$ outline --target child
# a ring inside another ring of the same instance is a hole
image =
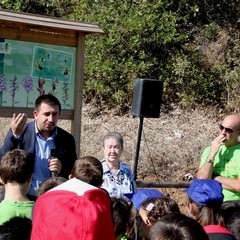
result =
[[[112,197],[111,199],[112,209],[112,213],[114,228],[116,239],[117,240],[118,240],[125,236],[128,231],[129,231],[133,224],[131,220],[132,218],[132,204],[128,204],[130,203],[126,200],[127,199],[121,198]]]
[[[73,167],[70,176],[69,174],[69,179],[74,178],[74,177],[78,179],[96,187],[101,187],[101,186],[103,182],[103,170],[101,162],[96,158],[91,156],[84,156],[74,162],[74,166]]]
[[[232,233],[227,230],[224,226],[224,222],[223,218],[220,213],[220,208],[224,197],[222,192],[223,190],[221,183],[215,180],[209,179],[194,179],[188,188],[184,190],[188,195],[188,210],[191,216],[195,219],[201,224],[208,235],[209,239],[212,240],[218,239],[235,240],[235,238]]]
[[[208,237],[202,226],[195,220],[180,213],[169,213],[156,222],[153,226],[150,231],[150,239],[153,240],[171,240],[175,239],[180,240],[208,240]]]
[[[33,221],[33,225],[31,235],[31,239],[38,240],[56,239],[58,240],[75,239],[100,240],[104,239],[109,240],[115,240],[114,230],[111,213],[111,202],[107,193],[98,188],[88,184],[76,178],[72,178],[45,193],[39,197],[34,208]]]
[[[53,188],[67,181],[68,180],[63,177],[50,177],[52,178],[48,178],[43,181],[39,186],[39,187],[36,192],[37,193],[37,197],[41,196],[43,194]]]
[[[161,192],[156,189],[138,189],[138,191],[134,193],[131,199],[132,202],[136,210],[136,211],[140,214],[136,215],[135,222],[135,232],[134,234],[141,238],[147,238],[149,233],[149,224],[147,224],[147,211],[144,206],[142,208],[142,204],[150,199],[159,199],[163,197],[164,196],[162,192]]]
[[[14,217],[9,220],[1,225],[0,226],[0,239],[3,240],[29,240],[30,238],[32,226],[32,222],[29,218],[23,217]]]
[[[23,150],[15,149],[5,154],[0,162],[0,176],[1,180],[5,187],[5,195],[3,200],[0,204],[0,225],[7,221],[16,216],[25,217],[31,219],[34,202],[29,200],[26,195],[29,190],[31,183],[32,176],[34,169],[34,162],[30,155]]]
[[[180,210],[178,205],[175,200],[174,201],[171,197],[165,196],[164,197],[158,198],[150,198],[144,201],[141,205],[139,213],[142,218],[142,219],[147,226],[149,227],[153,226],[154,223],[159,220],[164,216],[170,213],[176,212],[174,213],[180,213]]]

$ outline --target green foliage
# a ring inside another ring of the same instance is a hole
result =
[[[103,36],[94,37],[90,36],[87,42],[87,56],[85,80],[85,92],[86,96],[94,97],[100,100],[105,100],[109,107],[119,104],[126,106],[131,104],[132,82],[134,78],[149,78],[160,79],[164,81],[164,102],[179,104],[184,107],[189,107],[199,104],[216,104],[222,107],[225,102],[227,91],[226,84],[221,75],[222,70],[210,64],[205,51],[209,48],[217,46],[220,32],[229,24],[235,23],[239,15],[239,8],[235,2],[228,3],[224,1],[189,1],[185,0],[171,1],[100,1],[83,1],[79,8],[75,7],[75,13],[71,16],[76,19],[98,23],[105,33]],[[219,65],[224,63],[220,60]]]
[[[91,6],[91,14],[86,14],[88,8],[83,10],[83,6],[87,6],[90,1],[83,1],[87,4],[79,6],[80,9],[75,8],[77,14],[72,16],[75,20],[77,15],[79,20],[94,22],[98,22],[100,26],[106,33],[102,36],[95,37],[90,36],[87,41],[86,58],[85,92],[87,96],[94,96],[99,99],[106,100],[110,107],[121,103],[124,107],[131,102],[132,92],[132,85],[133,79],[139,77],[156,78],[160,78],[162,69],[167,59],[178,49],[182,42],[186,41],[187,37],[186,33],[181,33],[178,28],[179,16],[175,13],[163,2],[154,1],[150,3],[147,1],[140,2],[118,1],[95,1]],[[110,95],[111,101],[108,100]],[[100,82],[94,84],[96,81]]]
[[[216,39],[218,35],[218,33],[221,29],[218,24],[217,25],[214,21],[213,23],[211,23],[207,25],[205,25],[202,29],[201,33],[204,38],[210,40],[216,40]]]
[[[231,31],[229,31],[230,37],[229,35],[228,47],[224,61],[223,61],[215,66],[215,68],[219,71],[221,79],[221,83],[222,83],[226,91],[224,101],[225,99],[225,102],[226,110],[230,112],[238,112],[240,107],[239,88],[240,90],[240,50],[239,33],[234,30],[236,29],[231,29]]]
[[[39,14],[57,17],[63,17],[68,15],[72,10],[73,3],[70,2],[72,1],[52,0],[2,0],[0,3],[0,8],[9,10],[13,10],[23,12],[31,13],[35,14]]]
[[[45,15],[67,17],[71,19],[94,23],[98,24],[104,31],[104,35],[88,35],[86,43],[86,55],[84,95],[87,102],[94,99],[96,103],[103,102],[109,108],[117,106],[125,112],[131,104],[133,83],[134,78],[146,78],[161,79],[164,83],[164,103],[167,107],[173,104],[177,104],[183,107],[192,107],[198,104],[212,104],[233,111],[237,111],[240,101],[238,96],[240,67],[240,53],[238,20],[240,16],[240,6],[237,0],[230,1],[222,0],[214,0],[210,1],[204,0],[177,0],[173,1],[167,0],[73,0],[66,1],[56,0],[52,1],[48,0],[3,0],[0,4],[0,8],[12,9],[25,12],[40,13]]]

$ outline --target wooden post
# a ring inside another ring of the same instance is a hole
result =
[[[77,151],[77,154],[79,157],[80,153],[80,148],[81,128],[81,124],[82,104],[83,87],[84,65],[84,58],[85,38],[85,34],[81,33],[78,34],[78,39],[76,51],[76,64],[75,85],[74,107],[75,111],[74,112],[74,117],[72,121],[71,128],[71,132],[75,139]]]
[[[3,10],[0,9],[0,38],[18,41],[34,42],[59,46],[60,50],[62,46],[76,48],[75,76],[74,87],[73,109],[62,109],[61,114],[61,119],[66,119],[71,121],[71,132],[75,139],[76,143],[76,151],[79,157],[80,151],[81,123],[83,87],[84,65],[84,50],[85,38],[87,34],[104,33],[96,24],[87,23],[76,21],[50,17],[40,15]],[[30,116],[32,116],[32,106],[31,108],[23,106],[15,107],[7,105],[8,106],[1,106],[0,117],[7,117],[11,118],[13,113],[18,113],[22,112],[26,113]]]

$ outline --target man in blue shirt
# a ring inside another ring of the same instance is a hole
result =
[[[42,95],[37,98],[35,102],[35,108],[33,114],[35,120],[27,124],[27,116],[23,113],[17,114],[19,115],[13,114],[11,128],[4,140],[4,142],[0,149],[0,159],[7,152],[14,149],[19,148],[24,150],[32,155],[34,163],[34,172],[31,186],[29,192],[29,197],[33,196],[34,200],[39,185],[42,181],[50,177],[52,172],[56,173],[60,176],[67,178],[71,171],[74,162],[77,158],[75,141],[72,135],[61,128],[57,126],[61,111],[61,105],[58,99],[54,96],[50,94]],[[50,156],[54,149],[54,157]]]

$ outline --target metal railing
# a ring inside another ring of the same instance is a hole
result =
[[[190,184],[190,182],[148,182],[136,181],[137,187],[140,188],[187,188]]]

